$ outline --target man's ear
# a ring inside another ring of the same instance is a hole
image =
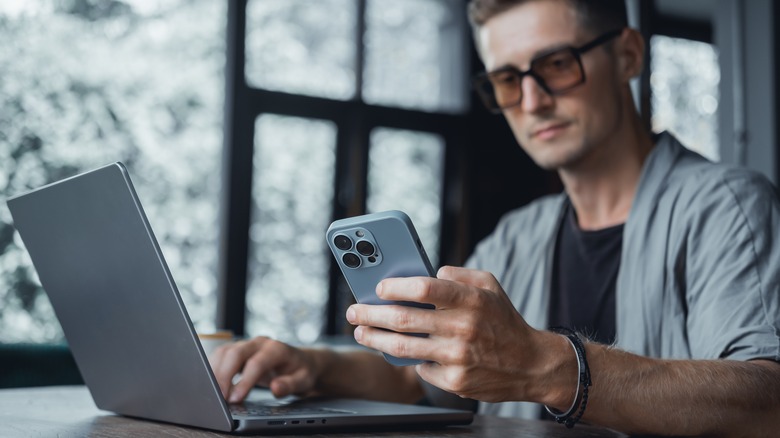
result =
[[[643,69],[644,55],[646,47],[644,39],[640,33],[633,29],[625,28],[613,47],[616,56],[618,73],[622,81],[626,82],[635,77],[639,76]]]

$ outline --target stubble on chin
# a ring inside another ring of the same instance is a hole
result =
[[[527,143],[530,147],[521,146],[524,150],[538,166],[545,170],[552,171],[557,171],[576,168],[584,160],[590,149],[584,140],[577,140],[575,144],[571,144],[571,140],[568,144],[542,143],[530,141]]]

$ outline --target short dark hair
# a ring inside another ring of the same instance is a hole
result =
[[[581,25],[587,30],[595,34],[599,34],[628,26],[626,5],[624,0],[566,0],[576,11]],[[475,31],[493,17],[502,13],[520,4],[530,1],[550,1],[548,0],[471,0],[468,7],[469,20]]]

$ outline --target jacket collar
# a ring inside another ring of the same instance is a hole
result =
[[[648,156],[644,164],[627,222],[630,223],[637,212],[650,212],[657,201],[663,185],[674,168],[674,164],[678,161],[685,149],[674,136],[665,131],[658,134],[655,146]]]

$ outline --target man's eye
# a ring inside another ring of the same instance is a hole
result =
[[[516,75],[509,73],[499,73],[491,76],[491,81],[495,85],[499,86],[503,86],[510,85],[515,83],[517,79]]]
[[[544,60],[544,61],[540,67],[545,70],[565,70],[571,67],[573,59],[571,56],[565,55],[555,55],[557,56],[552,56]]]

